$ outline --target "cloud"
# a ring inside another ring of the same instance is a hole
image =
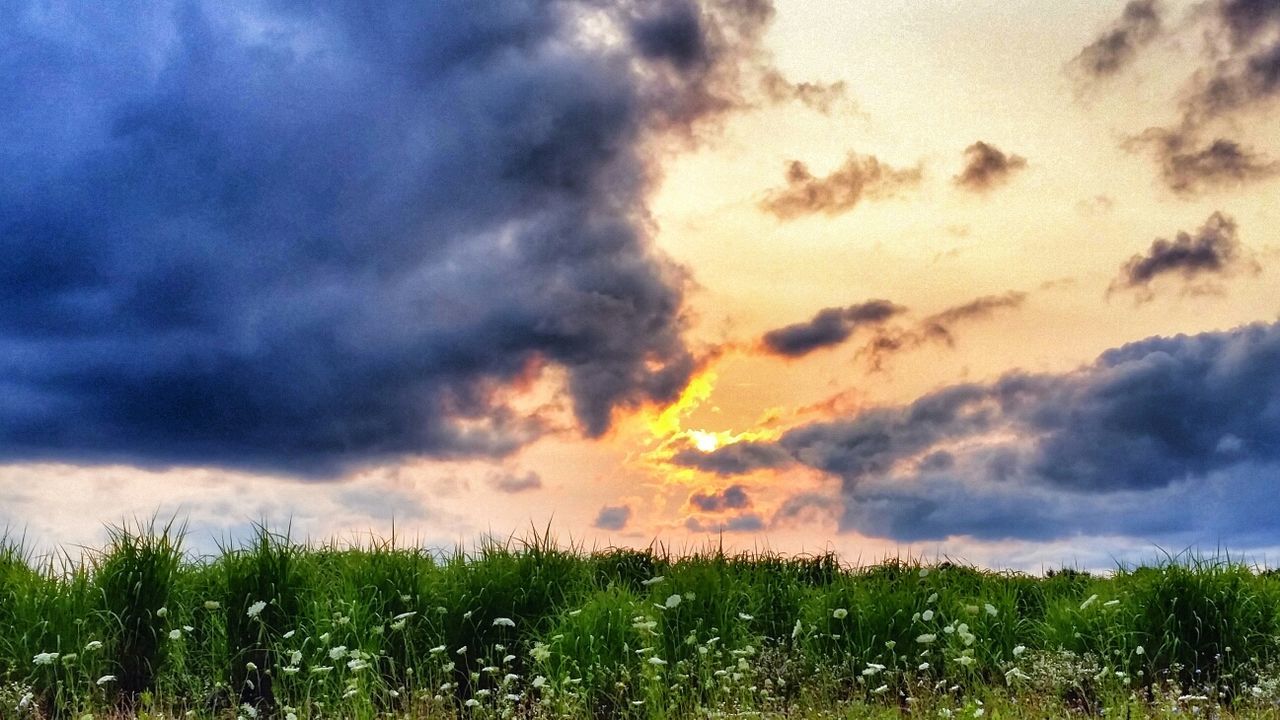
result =
[[[689,505],[703,512],[718,512],[728,510],[750,508],[751,502],[744,486],[737,484],[726,487],[721,491],[708,494],[700,491],[693,493],[689,499]]]
[[[791,82],[778,71],[766,72],[762,77],[762,88],[766,96],[775,102],[797,101],[810,108],[824,114],[829,114],[837,104],[847,100],[847,86],[843,80],[828,84],[808,82]]]
[[[1087,80],[1096,80],[1113,76],[1129,65],[1136,57],[1139,49],[1152,41],[1159,35],[1162,23],[1160,6],[1153,0],[1131,0],[1125,7],[1120,18],[1094,42],[1084,48],[1069,66]]]
[[[1026,166],[1026,159],[1014,154],[1007,155],[993,145],[978,140],[964,150],[965,165],[960,174],[953,177],[953,181],[958,187],[975,192],[986,192],[1006,182],[1012,175]]]
[[[594,527],[605,530],[618,531],[625,529],[632,515],[632,508],[628,505],[620,505],[618,506],[605,506],[601,508],[593,524]]]
[[[544,486],[541,477],[534,471],[529,471],[523,474],[509,473],[496,474],[490,478],[490,485],[498,491],[509,494],[516,494],[540,489]]]
[[[1198,123],[1250,109],[1271,102],[1280,92],[1280,10],[1274,2],[1254,0],[1219,0],[1214,6],[1215,12],[1210,15],[1226,37],[1227,42],[1210,69],[1197,75],[1193,89],[1185,103],[1187,122]]]
[[[1193,235],[1183,231],[1178,232],[1173,241],[1157,237],[1145,254],[1134,255],[1122,266],[1120,275],[1112,284],[1108,292],[1125,289],[1138,289],[1149,299],[1152,282],[1166,275],[1178,275],[1187,283],[1205,276],[1225,276],[1243,267],[1258,269],[1245,256],[1245,252],[1238,238],[1237,225],[1233,218],[1215,211]]]
[[[685,523],[686,530],[697,533],[740,532],[758,532],[764,530],[767,526],[765,520],[759,515],[755,513],[745,513],[725,518],[712,520],[689,517]]]
[[[708,453],[692,448],[686,448],[674,454],[671,461],[677,464],[721,475],[736,475],[767,468],[778,468],[792,463],[794,459],[784,450],[768,443],[760,443],[748,441],[727,445],[713,452]]]
[[[1160,167],[1163,180],[1176,193],[1188,195],[1220,187],[1230,187],[1271,177],[1280,172],[1279,163],[1233,139],[1216,135],[1213,126],[1221,121],[1238,122],[1239,117],[1272,106],[1280,93],[1280,6],[1270,0],[1217,0],[1206,4],[1206,11],[1198,14],[1212,62],[1192,75],[1183,94],[1180,121],[1169,127],[1153,127],[1124,144],[1129,149],[1151,148]]]
[[[1020,291],[1009,291],[1003,294],[983,296],[924,318],[913,327],[881,328],[859,351],[859,355],[866,359],[872,369],[881,370],[892,355],[917,348],[928,343],[941,343],[952,348],[955,344],[955,326],[969,321],[987,319],[999,311],[1020,308],[1024,303],[1028,294]]]
[[[768,331],[762,336],[761,345],[766,352],[787,357],[800,357],[816,350],[841,344],[849,338],[858,328],[882,323],[893,316],[904,312],[905,308],[885,300],[872,300],[845,307],[834,307],[821,309],[811,320]]]
[[[1206,533],[1261,532],[1273,543],[1280,535],[1280,524],[1271,519],[1261,530],[1245,523],[1280,509],[1270,483],[1280,465],[1280,324],[1256,324],[1221,332],[1150,338],[1104,352],[1094,363],[1065,374],[1010,373],[993,382],[955,385],[929,394],[908,405],[875,409],[847,418],[813,423],[792,429],[773,442],[758,444],[757,450],[778,452],[840,480],[840,529],[902,540],[940,539],[960,535],[991,539],[1056,539],[1082,533],[1154,538]],[[795,516],[809,504],[797,501]]]
[[[1183,195],[1193,195],[1207,190],[1234,187],[1280,174],[1280,162],[1229,139],[1219,138],[1201,147],[1196,147],[1196,133],[1188,129],[1150,128],[1141,134],[1126,141],[1125,148],[1132,150],[1149,148],[1160,165],[1162,181],[1174,192]]]
[[[599,437],[619,409],[675,398],[697,365],[683,338],[686,273],[654,248],[643,204],[657,179],[656,143],[687,140],[734,108],[749,106],[769,65],[760,41],[773,10],[767,2],[568,2],[394,3],[371,15],[354,6],[255,3],[232,13],[213,2],[153,3],[68,12],[10,4],[0,15],[0,81],[8,110],[0,116],[0,153],[8,170],[0,184],[0,366],[0,460],[223,466],[324,477],[408,456],[498,458],[544,433],[543,422],[510,409],[510,394],[548,367],[562,372],[582,432]]]
[[[819,213],[829,216],[839,215],[850,210],[864,199],[880,199],[894,196],[901,189],[917,185],[922,177],[921,167],[898,169],[883,163],[874,156],[849,153],[843,165],[824,178],[815,177],[804,162],[794,160],[789,163],[784,187],[769,191],[759,207],[784,221]]]

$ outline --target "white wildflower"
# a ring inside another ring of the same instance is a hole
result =
[[[931,621],[935,616],[935,612],[931,609],[926,609],[920,616],[921,620],[927,622]]]
[[[1086,599],[1086,600],[1082,602],[1080,606],[1080,610],[1084,610],[1098,600],[1098,594],[1093,594]]]
[[[547,681],[546,677],[541,675],[537,675],[532,681],[531,685],[535,688],[541,689],[546,685]]]
[[[984,610],[989,616],[994,617],[998,616],[998,612],[997,608],[990,603],[984,603]]]
[[[328,652],[329,657],[333,660],[338,660],[346,655],[348,649],[344,644],[331,648]]]
[[[750,621],[754,619],[754,616],[746,613],[739,612],[738,615],[739,619],[746,621]]]
[[[259,600],[250,605],[247,610],[246,613],[248,617],[253,618],[257,617],[268,604],[264,601]]]
[[[792,632],[791,636],[793,640],[798,638],[802,632],[802,625],[801,620],[797,619]],[[700,648],[700,650],[705,650],[704,648]]]
[[[837,608],[832,611],[832,617],[839,620],[848,617],[848,610],[845,608]]]
[[[160,618],[164,618],[168,616],[168,611],[167,607],[160,607],[156,612],[156,616]]]
[[[102,686],[108,683],[114,682],[118,679],[115,675],[111,674],[107,674],[100,677],[96,680],[96,685]]]
[[[464,703],[465,706],[469,708],[473,708],[479,705],[481,703],[477,699],[473,698],[468,698]]]
[[[512,619],[504,617],[500,617],[493,620],[492,625],[493,626],[515,627],[515,623]]]
[[[917,669],[920,671],[924,671],[929,669],[931,667],[929,662],[923,662],[919,664]]]
[[[436,654],[443,653],[447,649],[445,645],[439,645],[430,649],[429,652],[431,654]]]
[[[175,628],[169,632],[168,636],[170,640],[177,640],[181,639],[182,635],[182,631]]]
[[[1112,599],[1105,602],[1103,604],[1104,607],[1112,607],[1116,606],[1120,604],[1120,600],[1116,599]]]
[[[459,655],[465,655],[468,649],[468,646],[464,645],[456,649],[455,653]]]
[[[42,652],[33,656],[33,663],[38,666],[51,665],[61,654],[57,652]]]
[[[205,610],[217,610],[221,608],[220,602],[213,600],[207,600],[202,603]]]
[[[929,644],[935,642],[938,636],[934,633],[926,633],[920,635],[916,637],[916,642],[920,644]]]
[[[1013,655],[1016,657],[1020,656],[1026,651],[1026,647],[1023,645],[1016,645],[1012,650]]]
[[[418,614],[417,611],[409,611],[407,612],[403,612],[398,614],[391,619],[395,620],[402,620],[416,616]]]
[[[101,649],[103,645],[102,641],[96,640],[92,640],[86,644],[84,649],[86,652],[93,651]]]
[[[660,583],[664,581],[665,577],[660,575],[642,581],[641,585],[647,586],[651,586]]]
[[[1135,653],[1138,655],[1144,655],[1145,653],[1145,648],[1140,645],[1135,648]]]
[[[666,609],[674,609],[680,604],[683,598],[678,594],[672,594],[665,600],[664,605]]]
[[[661,666],[667,665],[667,661],[657,656],[649,657],[647,661],[650,665]]]
[[[931,604],[937,601],[939,596],[938,592],[934,592],[926,600],[927,604]]]
[[[881,685],[873,690],[873,694],[882,694],[888,690],[888,685]]]

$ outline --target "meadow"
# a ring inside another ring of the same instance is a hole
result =
[[[37,558],[13,536],[0,540],[0,717],[21,720],[56,718],[354,718],[1061,717],[1280,716],[1280,577],[1222,556],[1166,555],[1161,562],[1096,575],[1065,568],[1039,576],[982,570],[959,563],[894,560],[854,567],[832,555],[788,556],[764,552],[730,554],[713,547],[690,553],[612,548],[593,551],[559,545],[544,532],[444,554],[387,540],[353,544],[301,543],[262,527],[253,540],[202,558],[184,552],[182,528],[154,524],[113,530],[104,548]]]

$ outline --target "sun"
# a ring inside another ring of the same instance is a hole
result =
[[[715,451],[720,445],[720,439],[716,433],[699,430],[688,430],[687,434],[696,449],[704,453],[709,453]]]

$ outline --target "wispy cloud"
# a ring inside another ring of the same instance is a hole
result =
[[[1125,7],[1120,17],[1099,37],[1087,46],[1070,62],[1069,67],[1085,81],[1095,81],[1113,76],[1133,62],[1141,48],[1158,37],[1162,28],[1161,6],[1154,0],[1131,0]]]
[[[922,168],[895,168],[882,162],[874,156],[850,153],[843,164],[827,176],[821,178],[813,175],[806,164],[797,160],[791,161],[787,169],[785,186],[770,191],[759,205],[763,210],[783,220],[789,220],[808,215],[819,214],[834,216],[847,212],[865,199],[881,199],[896,195],[900,190],[917,185],[922,177]]]
[[[955,326],[968,322],[986,319],[1001,311],[1017,309],[1026,302],[1027,294],[1021,291],[1009,291],[1003,294],[983,296],[925,317],[913,326],[903,327],[881,327],[859,351],[859,355],[866,360],[872,369],[881,370],[892,356],[905,351],[909,351],[931,343],[939,343],[952,348],[956,343]]]
[[[820,349],[836,346],[844,342],[859,328],[878,325],[907,309],[885,300],[872,300],[844,307],[823,308],[806,322],[792,324],[766,332],[761,339],[761,345],[766,352],[787,357],[800,357]]]

